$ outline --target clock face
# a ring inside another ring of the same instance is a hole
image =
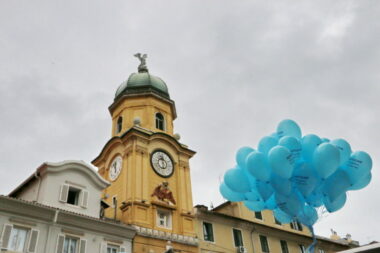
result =
[[[121,156],[117,156],[112,162],[109,169],[109,176],[110,180],[114,181],[119,175],[121,171],[122,167],[122,158]]]
[[[163,177],[169,177],[173,174],[174,170],[173,163],[169,155],[163,151],[158,150],[158,151],[153,152],[151,156],[151,163],[154,170],[157,174]]]

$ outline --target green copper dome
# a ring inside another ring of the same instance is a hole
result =
[[[145,72],[133,73],[129,76],[128,80],[123,82],[116,91],[115,99],[124,94],[132,94],[148,92],[153,92],[163,96],[169,98],[168,88],[163,80],[158,77],[152,75],[144,71]]]

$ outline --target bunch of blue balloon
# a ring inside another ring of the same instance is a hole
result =
[[[293,121],[288,119],[280,122],[275,133],[261,139],[256,150],[250,147],[243,147],[238,150],[236,156],[237,165],[225,173],[223,182],[220,186],[220,191],[224,198],[231,201],[242,201],[246,207],[253,211],[261,211],[265,209],[273,210],[275,218],[283,224],[289,223],[296,220],[309,228],[313,235],[313,243],[308,247],[308,252],[314,252],[316,241],[313,226],[319,217],[316,209],[323,206],[330,213],[339,210],[345,205],[347,198],[346,191],[362,189],[367,186],[371,180],[372,159],[366,152],[360,151],[352,152],[350,145],[347,141],[340,139],[330,140],[325,138],[321,138],[314,134],[302,136],[300,127]]]

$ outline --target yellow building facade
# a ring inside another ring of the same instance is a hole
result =
[[[289,224],[282,224],[275,220],[272,211],[268,210],[260,212],[252,212],[240,202],[226,202],[221,205],[210,210],[207,207],[199,205],[195,207],[195,211],[198,223],[197,228],[197,232],[199,239],[199,252],[204,253],[211,253],[234,252],[242,253],[246,252],[263,253],[305,253],[307,248],[312,242],[310,231],[307,228],[296,222]],[[319,237],[315,253],[332,253],[348,249],[356,246],[348,240],[335,240],[323,237]]]
[[[105,217],[132,225],[137,229],[137,234],[133,241],[133,252],[162,253],[171,249],[177,252],[188,253],[257,252],[302,253],[311,242],[310,232],[299,224],[285,225],[276,222],[271,211],[254,213],[241,204],[227,202],[211,210],[204,206],[193,207],[189,160],[196,153],[180,142],[179,135],[174,134],[173,123],[177,116],[174,101],[170,99],[168,89],[164,81],[148,72],[144,58],[139,55],[141,62],[137,73],[133,73],[116,91],[115,98],[109,109],[112,120],[112,128],[111,137],[100,153],[92,162],[98,169],[99,174],[112,184],[104,192],[104,200],[111,206],[105,212]],[[349,243],[320,238],[318,242],[318,253],[330,253],[349,248]]]

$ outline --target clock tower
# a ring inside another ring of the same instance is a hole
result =
[[[98,169],[99,174],[112,184],[104,192],[105,201],[111,206],[104,212],[107,218],[119,220],[124,223],[133,225],[138,231],[133,244],[133,252],[161,253],[171,248],[185,252],[197,252],[198,242],[196,238],[191,186],[189,160],[195,153],[185,145],[179,142],[179,135],[173,133],[173,122],[176,118],[176,110],[174,101],[170,99],[168,88],[163,80],[150,74],[145,63],[146,55],[136,54],[141,62],[138,68],[138,73],[132,73],[127,80],[120,85],[116,92],[114,100],[109,109],[112,119],[112,137],[105,145],[100,154],[92,162]]]

